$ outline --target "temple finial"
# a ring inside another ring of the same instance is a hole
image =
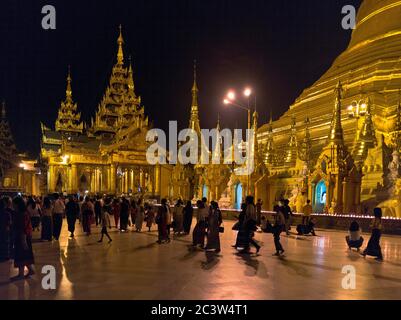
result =
[[[134,89],[134,83],[133,76],[132,59],[130,54],[129,56],[129,60],[128,77],[128,85],[129,89],[134,93],[135,96]]]
[[[333,115],[331,123],[329,135],[329,140],[327,140],[331,143],[342,145],[344,144],[342,124],[341,123],[341,114],[342,104],[341,104],[343,88],[342,87],[341,81],[338,81],[338,82],[335,89],[335,94],[336,96],[335,100],[335,104],[333,112]]]
[[[123,56],[123,50],[122,45],[123,47],[124,42],[122,34],[122,27],[120,23],[119,28],[119,36],[117,40],[118,47],[117,60],[118,64],[123,64],[124,57]]]
[[[197,78],[197,67],[196,60],[194,60],[193,73],[194,80],[192,90],[192,106],[198,106],[198,95]]]
[[[193,86],[192,91],[196,91],[198,90],[197,85],[197,64],[196,59],[194,59],[193,72]]]
[[[220,131],[220,113],[218,113],[217,116],[217,130]]]
[[[191,113],[190,118],[189,127],[199,134],[201,133],[199,117],[198,102],[198,90],[197,83],[196,64],[196,60],[194,60],[193,73],[194,80],[192,90],[191,89],[192,95]]]
[[[72,101],[72,91],[71,84],[72,80],[71,75],[71,69],[69,64],[68,67],[68,72],[67,79],[66,96],[66,100],[68,101]]]
[[[129,62],[129,67],[128,72],[131,76],[133,72],[132,63],[132,57],[130,54],[128,58]]]
[[[343,89],[341,81],[339,80],[337,84],[335,89],[336,97],[337,101],[340,101],[342,98]]]

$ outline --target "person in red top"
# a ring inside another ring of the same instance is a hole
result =
[[[15,211],[13,222],[14,250],[14,267],[19,269],[18,275],[11,278],[12,281],[22,279],[25,277],[29,277],[35,273],[33,267],[34,263],[34,259],[32,247],[32,227],[30,218],[24,200],[20,197],[15,197],[13,200],[13,207]],[[25,276],[24,272],[26,266],[28,270],[28,272]]]

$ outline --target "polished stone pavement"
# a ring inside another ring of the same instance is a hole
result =
[[[231,228],[232,222],[225,222],[226,231],[222,236],[222,252],[218,255],[201,251],[190,251],[191,237],[186,236],[175,239],[169,244],[157,245],[157,231],[137,233],[135,232],[119,233],[114,228],[111,234],[113,241],[110,245],[105,240],[102,244],[97,243],[100,229],[95,228],[95,233],[89,238],[82,234],[81,226],[77,223],[77,235],[74,240],[69,239],[64,220],[62,237],[59,242],[34,242],[34,248],[37,274],[30,279],[10,283],[9,278],[17,273],[10,262],[0,263],[0,299],[255,299],[401,299],[401,237],[385,236],[382,240],[384,262],[380,263],[371,258],[364,259],[356,252],[348,252],[344,238],[345,232],[318,230],[318,237],[298,237],[294,235],[282,237],[282,243],[286,251],[285,257],[273,257],[274,247],[272,235],[257,233],[255,238],[263,243],[263,247],[259,255],[238,255],[232,247],[236,233]],[[42,279],[41,269],[43,265],[54,265],[57,271],[57,286],[55,290],[44,290],[41,285]],[[356,271],[356,290],[347,290],[342,288],[342,268],[346,265],[353,265]],[[369,237],[365,234],[365,244]]]

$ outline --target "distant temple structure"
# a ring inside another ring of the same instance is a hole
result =
[[[124,63],[123,42],[120,26],[116,63],[113,67],[108,85],[89,126],[83,123],[72,93],[72,76],[68,70],[66,96],[60,107],[53,130],[42,123],[41,156],[38,164],[41,174],[40,192],[131,194],[157,199],[161,197],[190,199],[205,197],[219,201],[222,207],[239,208],[246,195],[251,194],[263,200],[263,209],[270,209],[281,199],[288,198],[296,211],[301,211],[307,199],[311,200],[315,212],[365,214],[375,206],[383,207],[385,215],[401,217],[400,171],[401,121],[401,0],[364,0],[359,10],[356,28],[353,32],[350,44],[321,78],[303,92],[280,118],[258,127],[258,112],[252,115],[251,126],[256,132],[251,155],[254,159],[255,169],[250,176],[235,174],[242,167],[236,164],[150,165],[146,160],[147,143],[145,137],[151,125],[145,114],[140,97],[135,94],[132,65]],[[192,91],[192,102],[189,114],[189,125],[200,137],[202,108],[198,103],[199,93],[195,67]],[[8,163],[5,153],[10,153],[11,145],[0,151],[1,160]],[[223,151],[219,146],[208,155]],[[220,131],[220,123],[218,119],[216,127]],[[0,130],[4,131],[3,119]]]
[[[39,181],[38,177],[39,171],[35,166],[36,162],[35,160],[30,160],[26,154],[21,153],[17,150],[7,117],[6,110],[6,105],[4,100],[1,105],[0,124],[0,193],[12,195],[19,193],[39,194]]]

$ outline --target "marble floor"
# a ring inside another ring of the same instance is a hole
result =
[[[9,277],[17,274],[11,262],[0,263],[0,299],[217,299],[369,299],[401,299],[401,237],[385,236],[382,240],[384,262],[380,263],[371,258],[364,259],[356,252],[348,252],[342,232],[318,230],[318,237],[282,236],[282,243],[287,252],[284,257],[273,257],[274,247],[272,234],[256,233],[256,239],[264,243],[259,255],[240,255],[231,247],[235,238],[235,232],[231,230],[232,222],[225,222],[226,231],[222,236],[222,252],[218,255],[201,251],[191,251],[188,247],[191,243],[191,236],[175,238],[170,244],[156,245],[157,231],[138,233],[134,232],[120,233],[113,229],[111,233],[113,240],[112,244],[97,242],[100,229],[96,228],[94,234],[90,238],[81,233],[81,226],[77,224],[77,234],[74,240],[68,238],[65,221],[60,242],[35,242],[33,246],[36,262],[36,274],[30,279],[10,282]],[[46,290],[42,289],[42,277],[41,270],[44,265],[53,265],[56,269],[56,290]],[[356,288],[352,290],[343,289],[342,284],[344,276],[342,268],[348,265],[354,266],[356,273]],[[366,241],[369,235],[364,235]]]

